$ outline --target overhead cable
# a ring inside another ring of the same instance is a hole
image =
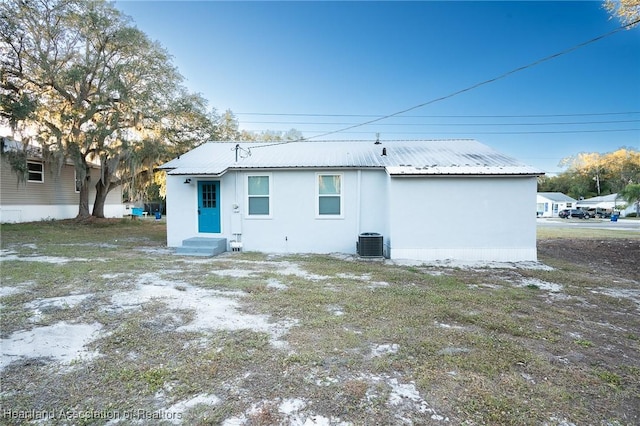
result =
[[[603,129],[581,130],[569,130],[547,131],[487,131],[451,132],[430,132],[423,131],[417,132],[405,131],[393,132],[392,135],[478,135],[495,134],[493,135],[506,134],[559,134],[582,133],[603,133],[626,132],[631,132],[640,131],[640,128],[628,128],[624,129]],[[255,147],[261,147],[303,141],[301,138],[297,140],[284,141],[266,145],[260,145]],[[372,134],[368,131],[354,131],[352,130],[340,132],[347,134]],[[321,130],[307,130],[308,133],[321,133],[321,135],[307,137],[306,139],[316,138],[323,135]]]
[[[535,126],[558,125],[584,125],[601,124],[624,123],[631,123],[640,122],[640,118],[635,120],[618,120],[596,121],[568,122],[547,122],[525,123],[377,123],[376,126],[439,126]],[[309,122],[287,121],[282,121],[278,122],[274,121],[245,121],[244,124],[274,124],[287,125],[291,124],[296,125],[350,125],[356,123],[332,122]]]
[[[590,116],[623,115],[640,114],[640,111],[628,111],[626,112],[609,112],[587,113],[559,114],[535,114],[513,115],[403,115],[402,118],[531,118],[554,117],[567,117]],[[286,113],[242,112],[238,113],[234,112],[234,115],[276,116],[289,116],[312,117],[380,117],[380,114],[323,114],[301,113]]]
[[[298,139],[291,141],[287,141],[256,146],[255,148],[284,144],[302,141],[306,139],[315,139],[338,133],[341,133],[356,128],[371,124],[415,110],[434,103],[442,101],[505,78],[511,75],[546,62],[574,51],[631,27],[639,23],[640,18],[630,23],[621,26],[613,30],[581,43],[530,63],[516,68],[497,76],[472,85],[451,93],[399,111],[357,124],[305,138]]]

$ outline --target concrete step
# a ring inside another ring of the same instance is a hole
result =
[[[217,238],[196,237],[183,240],[181,247],[177,247],[175,253],[176,255],[191,256],[202,256],[209,257],[217,255],[226,251],[227,249],[227,240],[224,238]]]
[[[214,250],[210,248],[202,247],[186,247],[177,247],[174,253],[175,255],[188,256],[197,256],[210,257],[214,256]]]

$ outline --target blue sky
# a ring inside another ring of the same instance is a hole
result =
[[[481,2],[297,2],[119,1],[115,6],[131,17],[138,28],[167,48],[190,90],[201,93],[219,113],[231,108],[239,120],[241,129],[258,131],[298,129],[308,138],[395,113],[443,97],[570,48],[616,29],[621,23],[610,19],[601,2]],[[374,140],[378,132],[381,139],[442,139],[473,138],[550,174],[564,170],[557,165],[562,158],[581,152],[610,152],[622,147],[640,148],[640,27],[617,33],[563,55],[460,94],[372,124],[318,138],[323,139]]]

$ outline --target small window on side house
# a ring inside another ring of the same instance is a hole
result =
[[[28,182],[40,183],[44,183],[44,168],[43,163],[39,162],[27,162]]]
[[[318,217],[341,217],[343,213],[342,206],[342,175],[338,174],[317,174],[317,195],[318,199],[317,204],[317,213]]]
[[[247,210],[248,216],[257,216],[268,217],[271,215],[270,196],[270,175],[252,175],[247,177]]]
[[[82,184],[82,180],[78,178],[77,171],[74,170],[75,191],[77,193],[79,193],[81,189]]]

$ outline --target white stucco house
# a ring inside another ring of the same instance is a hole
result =
[[[536,205],[537,177],[543,173],[474,140],[423,140],[376,143],[368,141],[327,141],[276,143],[208,142],[161,166],[167,173],[167,242],[169,247],[181,247],[189,239],[215,238],[224,241],[225,249],[279,253],[356,253],[358,243],[367,243],[370,236],[381,243],[383,254],[389,258],[427,261],[453,259],[472,261],[536,261],[536,219],[532,212]]]
[[[560,192],[539,192],[537,195],[537,208],[536,212],[538,217],[557,217],[560,210],[567,209],[575,209],[576,207],[577,200]]]

